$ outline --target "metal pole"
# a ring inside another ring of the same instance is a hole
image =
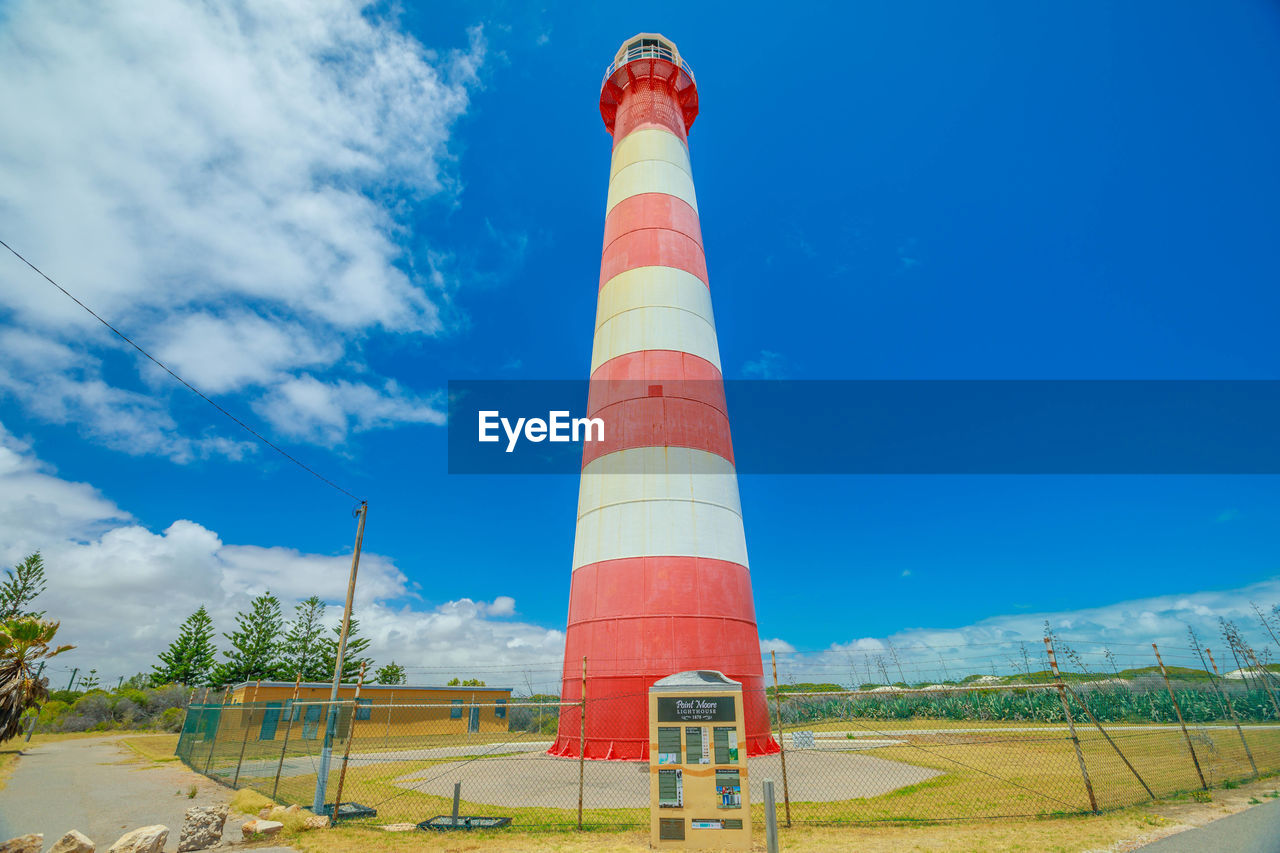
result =
[[[451,826],[456,829],[459,824],[460,797],[461,781],[455,782],[451,813],[452,821]]]
[[[319,764],[312,810],[316,815],[323,814],[325,796],[332,753],[332,744],[337,722],[337,701],[353,604],[353,600],[368,508],[366,501],[362,501],[358,513],[359,518],[342,624],[337,651],[324,737]]]
[[[294,713],[294,706],[296,705],[299,692],[301,676],[300,672],[296,674],[295,687],[289,704],[285,738],[283,742],[274,782],[271,798],[275,800],[277,795],[280,778],[290,736]]]
[[[1269,682],[1269,677],[1270,673],[1262,666],[1251,648],[1245,649],[1255,667],[1260,673],[1260,679],[1267,694],[1277,714],[1278,719],[1280,719],[1280,706]]]
[[[772,673],[775,689],[775,713],[776,717],[781,766],[783,782],[783,792],[786,826],[791,829],[792,824],[790,811],[788,778],[786,766],[785,749],[782,729],[781,710],[781,695],[777,677],[776,656],[775,652],[771,650],[770,655],[771,659]]]
[[[1241,728],[1226,690],[1215,681],[1211,681],[1217,691],[1230,717],[1235,725],[1243,747],[1252,768],[1255,779],[1260,778],[1256,763]],[[1205,647],[1205,652],[1213,668],[1213,674],[1220,678],[1217,666],[1209,649]]]
[[[121,689],[123,681],[123,675],[119,677],[117,688],[117,692]]]
[[[763,791],[766,828],[766,841],[767,853],[778,853],[778,838],[776,806],[774,784],[771,779],[765,779],[763,783]]]
[[[1044,640],[1050,665],[1057,684],[1061,702],[1067,722],[1071,739],[1079,764],[1092,812],[1096,814],[1099,812],[1094,791],[1080,744],[1078,739],[1070,709],[1065,686],[1058,667],[1054,649],[1049,637],[1045,637]]]
[[[578,830],[582,831],[583,815],[583,800],[585,765],[585,733],[586,709],[587,659],[585,655],[582,660],[582,674],[580,708],[579,773],[578,821],[577,826]]]
[[[65,690],[70,691],[78,673],[78,667],[73,669],[73,671],[68,686]]]
[[[1203,789],[1207,791],[1209,787],[1206,782],[1184,721],[1167,673],[1156,644],[1152,643],[1153,649],[1163,676],[1177,717]]]
[[[352,714],[346,746],[344,753],[338,786],[335,799],[332,821],[336,825],[338,818],[338,812],[341,800],[350,753],[355,731],[356,713],[359,705],[358,701],[365,674],[366,663],[362,663],[352,703]]]

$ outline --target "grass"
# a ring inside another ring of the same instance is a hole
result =
[[[847,827],[799,826],[781,829],[783,846],[794,853],[854,850],[868,853],[984,851],[988,853],[1043,851],[1047,853],[1071,853],[1103,847],[1167,824],[1164,818],[1135,809],[1103,816],[957,823],[910,827]],[[613,853],[648,849],[648,830],[617,832],[578,832],[536,833],[513,828],[471,833],[387,833],[365,827],[341,826],[322,833],[310,833],[289,839],[292,845],[308,853],[363,853],[367,851],[529,851],[533,853]],[[753,849],[764,850],[763,825],[756,823]]]
[[[178,760],[174,753],[178,742],[178,734],[154,734],[148,735],[128,737],[121,740],[122,744],[143,759],[154,762],[173,762]]]

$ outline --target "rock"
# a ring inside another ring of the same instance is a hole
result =
[[[296,814],[302,811],[301,805],[296,804],[292,804],[283,810],[288,814]]]
[[[392,824],[388,824],[377,827],[387,832],[406,832],[415,830],[418,828],[416,824],[412,823],[396,823]]]
[[[258,811],[258,817],[262,819],[269,819],[274,809],[279,807],[277,806],[268,806]]]
[[[165,825],[152,825],[136,829],[119,838],[110,848],[108,853],[161,853],[168,837],[169,831]]]
[[[38,833],[19,836],[0,843],[0,853],[40,853],[43,847],[43,834]]]
[[[224,804],[219,806],[195,807],[187,809],[178,847],[179,853],[206,849],[217,845],[221,839],[225,822],[230,808]]]
[[[78,831],[71,830],[58,840],[48,853],[95,853],[95,844],[87,837]]]
[[[327,815],[310,815],[304,818],[303,824],[303,828],[308,830],[317,829],[324,829],[329,827],[331,818]]]
[[[284,828],[281,822],[262,819],[246,822],[241,828],[243,840],[248,841],[276,835]]]

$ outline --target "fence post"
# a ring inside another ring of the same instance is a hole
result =
[[[775,689],[775,712],[777,727],[783,785],[783,794],[786,825],[790,829],[792,825],[790,810],[788,778],[786,766],[785,749],[782,730],[781,710],[781,695],[777,677],[776,654],[772,649],[770,655],[771,659],[772,673]]]
[[[247,744],[248,735],[252,727],[253,708],[251,707],[241,713],[241,720],[244,725],[244,730],[241,748],[231,786],[233,790],[237,789],[239,777]]]
[[[253,709],[251,706],[247,712],[248,716],[248,722],[244,726],[244,733],[242,739],[242,744],[237,763],[237,765],[231,786],[234,791],[237,787],[242,764],[247,745],[247,741],[249,732],[252,727]],[[261,683],[260,677],[255,684],[254,691],[248,705],[252,706],[256,701],[256,696]],[[245,720],[245,712],[242,712],[241,717],[242,724]]]
[[[763,791],[766,828],[766,845],[767,853],[777,853],[778,849],[777,820],[774,782],[770,779],[765,779],[763,783]]]
[[[585,733],[586,711],[587,659],[585,655],[582,660],[582,674],[580,708],[579,778],[577,828],[581,832],[583,821],[583,801],[585,762]]]
[[[216,723],[213,736],[207,757],[203,775],[208,776],[213,755],[221,728],[222,720],[222,716],[231,693],[230,688],[224,688],[223,695],[219,704],[215,723]]]
[[[386,726],[384,738],[384,748],[389,748],[389,736],[393,710],[395,706],[394,690],[390,691],[389,701],[387,707],[387,713]]]
[[[1067,689],[1084,710],[1086,714],[1092,722],[1144,788],[1154,801],[1155,797],[1153,792],[1124,754],[1114,742],[1098,720],[1092,713],[1083,699],[1079,696],[1064,682]]]
[[[1280,706],[1270,684],[1270,673],[1262,666],[1251,648],[1247,648],[1246,651],[1253,663],[1260,673],[1260,679],[1269,698],[1277,714],[1277,718],[1280,719]]]
[[[1075,728],[1073,718],[1070,711],[1065,685],[1058,667],[1054,649],[1050,638],[1045,636],[1044,641],[1046,647],[1048,659],[1053,673],[1068,726],[1071,740],[1076,754],[1092,812],[1096,814],[1099,812],[1094,791],[1083,754]]]
[[[351,720],[335,799],[332,821],[335,826],[337,824],[339,810],[349,759],[352,744],[354,740],[356,718],[359,705],[358,701],[365,674],[367,662],[362,662],[352,702]]]
[[[1152,643],[1153,650],[1165,681],[1172,703],[1194,765],[1204,791],[1209,789],[1206,782],[1183,718],[1167,673],[1156,644]]]
[[[1252,768],[1255,780],[1259,778],[1259,773],[1255,760],[1244,736],[1226,689],[1213,680],[1210,680],[1217,692],[1236,728],[1246,754]],[[1205,650],[1213,669],[1213,675],[1220,678],[1219,672],[1210,650],[1207,646]]]

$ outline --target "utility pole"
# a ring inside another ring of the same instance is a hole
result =
[[[73,669],[71,678],[68,685],[67,690],[68,691],[72,690],[72,686],[75,682],[78,671],[78,667]]]
[[[337,702],[353,605],[353,600],[367,512],[367,501],[362,501],[357,513],[358,525],[343,618],[336,657],[335,668],[326,718],[326,727],[317,774],[312,810],[315,815],[324,814],[325,796],[332,757],[332,747],[338,719]]]

